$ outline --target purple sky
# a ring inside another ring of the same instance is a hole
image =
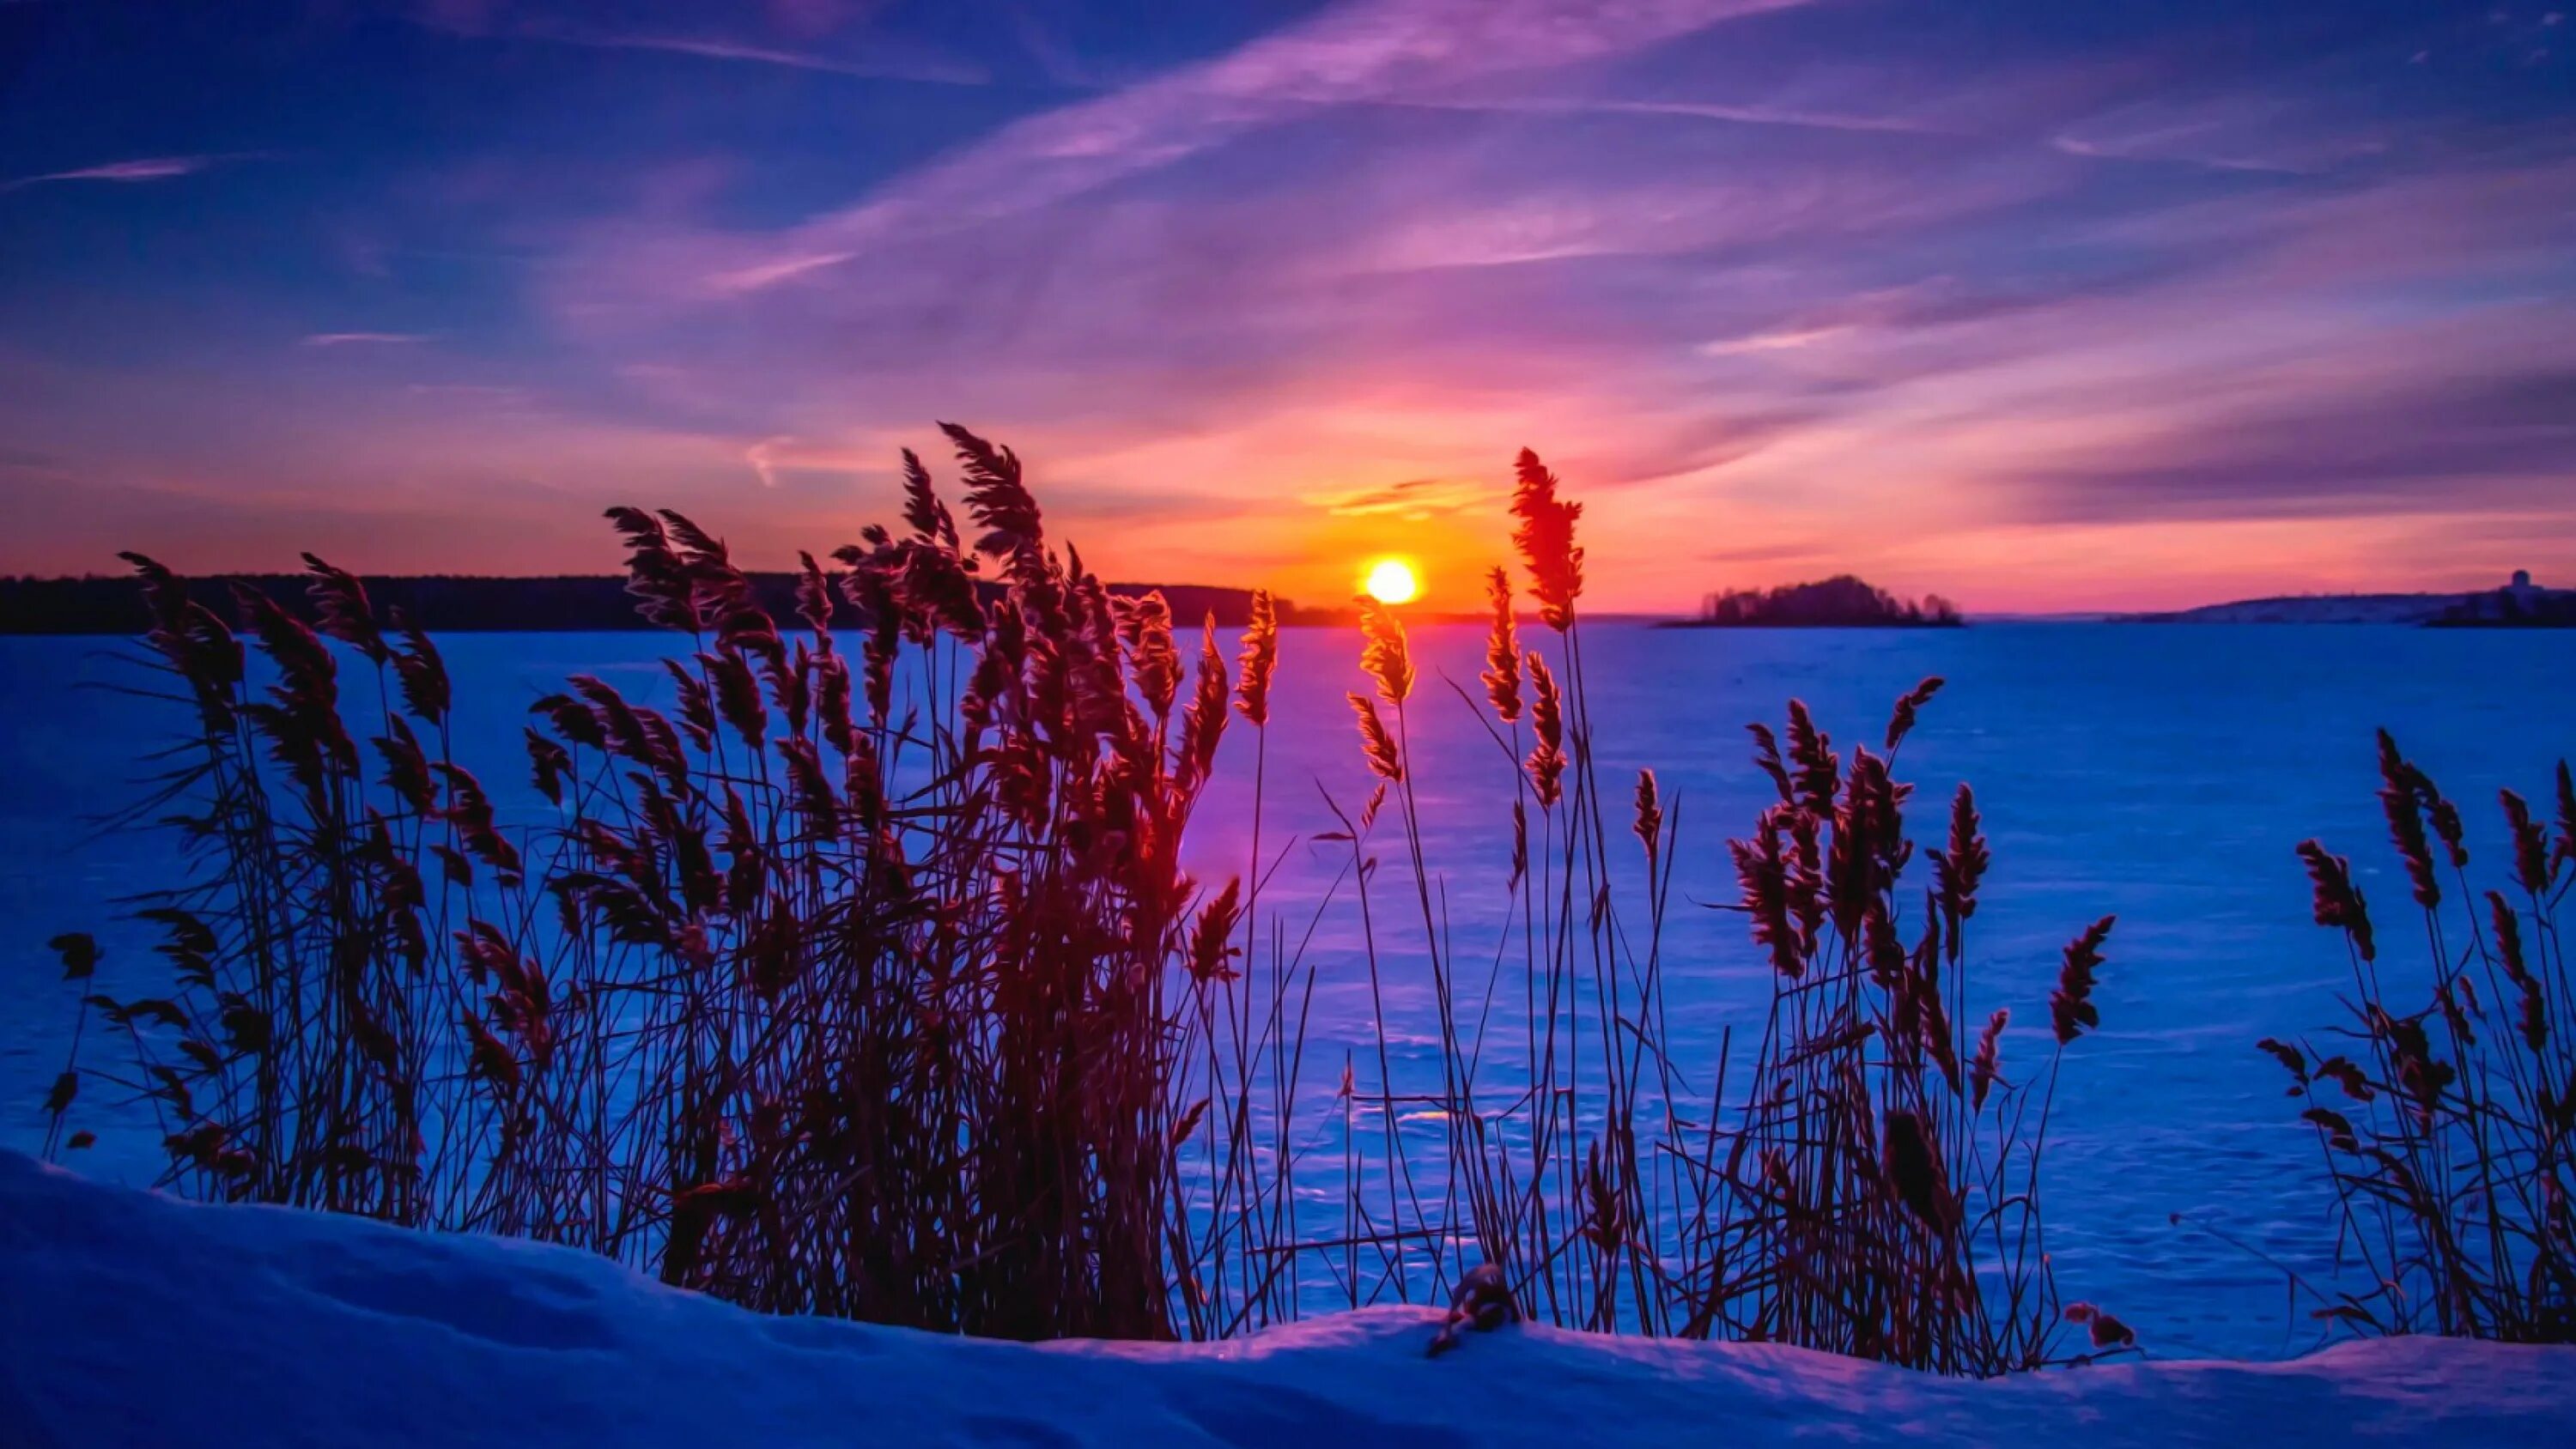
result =
[[[1975,610],[2149,606],[2300,589],[2482,587],[2517,567],[2576,583],[2576,25],[2554,5],[2056,0],[1347,0],[1343,3],[565,4],[550,0],[184,5],[0,3],[0,572],[104,571],[128,547],[194,570],[291,567],[300,548],[367,571],[608,571],[618,555],[597,511],[620,500],[687,508],[762,565],[829,548],[892,510],[894,450],[962,420],[1028,455],[1057,528],[1115,576],[1255,583],[1326,602],[1373,553],[1420,554],[1437,603],[1465,603],[1502,543],[1511,454],[1537,447],[1584,496],[1596,597],[1611,607],[1685,607],[1704,591],[1853,570],[1901,592],[1943,591]]]

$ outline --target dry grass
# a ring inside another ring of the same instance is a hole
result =
[[[2576,1342],[2576,1049],[2566,1035],[2576,1007],[2558,915],[2576,869],[2576,785],[2563,761],[2557,769],[2555,838],[2520,795],[2500,792],[2508,885],[2473,895],[2463,814],[2382,730],[2378,736],[2382,808],[2422,926],[2426,976],[2405,987],[2387,982],[2371,910],[2346,861],[2312,839],[2298,846],[2312,883],[2314,920],[2342,934],[2351,975],[2350,1020],[2327,1047],[2267,1039],[2259,1045],[2288,1071],[2336,1197],[2339,1258],[2359,1269],[2368,1286],[2323,1293],[2316,1315],[2367,1333],[2425,1332],[2529,1342]]]
[[[1237,968],[1238,886],[1205,889],[1179,869],[1179,843],[1227,728],[1230,676],[1207,631],[1185,652],[1159,599],[1113,600],[1073,556],[1051,551],[1011,453],[952,429],[980,538],[969,548],[915,460],[904,534],[874,528],[827,573],[810,558],[793,628],[760,611],[721,542],[677,515],[615,510],[639,609],[690,640],[669,666],[679,707],[667,716],[586,675],[534,704],[527,765],[560,822],[525,834],[501,829],[484,788],[448,754],[448,685],[431,641],[380,630],[355,579],[315,563],[316,632],[253,593],[240,601],[272,685],[254,692],[230,629],[137,559],[157,614],[152,643],[202,725],[162,785],[200,868],[146,912],[166,926],[177,991],[170,1000],[91,1003],[126,1034],[186,1191],[571,1242],[752,1306],[1018,1337],[1225,1332],[1246,1310],[1214,1281],[1167,1292],[1174,1264],[1219,1270],[1284,1229],[1284,1192],[1243,1145],[1247,1069],[1283,1004]],[[1221,1130],[1227,1190],[1214,1219],[1184,1215],[1174,1184],[1184,1140]],[[1267,660],[1245,680],[1244,712],[1261,717]],[[343,690],[341,663],[373,666],[373,689]],[[853,660],[831,626],[862,627]]]
[[[2060,1322],[2080,1321],[2095,1353],[2127,1346],[2127,1328],[2090,1308],[2062,1319],[2039,1220],[2038,1173],[2058,1055],[2097,1019],[2090,998],[2108,918],[2071,943],[2053,1005],[2055,1049],[2017,1084],[2000,1059],[2006,1013],[1969,1017],[1967,929],[1988,855],[1970,795],[1958,793],[1932,888],[1910,913],[1904,811],[1912,790],[1890,773],[1898,746],[1941,681],[1929,680],[1898,702],[1881,752],[1841,754],[1793,701],[1785,756],[1768,728],[1754,726],[1758,760],[1780,797],[1732,849],[1751,937],[1772,962],[1775,990],[1746,1081],[1730,1093],[1725,1059],[1679,1063],[1667,1049],[1663,940],[1679,826],[1651,772],[1613,783],[1598,777],[1581,647],[1579,511],[1538,457],[1522,454],[1514,507],[1523,562],[1551,648],[1522,651],[1507,578],[1496,574],[1481,714],[1512,779],[1509,930],[1471,979],[1440,904],[1446,884],[1426,860],[1413,792],[1426,771],[1458,762],[1413,759],[1404,726],[1410,672],[1399,624],[1364,611],[1362,668],[1379,682],[1378,701],[1358,697],[1362,754],[1395,797],[1392,844],[1416,889],[1403,956],[1428,962],[1440,1010],[1441,1081],[1359,1085],[1384,1113],[1428,1105],[1447,1125],[1448,1178],[1427,1205],[1391,1190],[1373,1223],[1385,1236],[1464,1242],[1501,1269],[1532,1317],[1591,1329],[1781,1341],[1954,1373],[1991,1374],[2063,1358]],[[1492,1088],[1480,1071],[1508,1035],[1529,1067]],[[1368,909],[1371,872],[1358,885],[1373,960],[1392,919]],[[1435,1289],[1464,1264],[1432,1260]]]
[[[85,997],[77,1060],[52,1103],[58,1148],[82,1081],[99,1078],[151,1101],[180,1190],[572,1243],[750,1306],[1006,1336],[1216,1337],[1293,1315],[1316,1276],[1347,1302],[1438,1296],[1486,1262],[1529,1316],[1599,1329],[1784,1341],[1961,1374],[2058,1360],[2063,1321],[2115,1351],[2127,1330],[2085,1304],[2060,1312],[2039,1222],[2039,1172],[2058,1057],[2089,1027],[2107,917],[2068,946],[2045,1059],[2014,1066],[2003,1011],[1971,1012],[1969,929],[1988,856],[1971,795],[1960,789],[1918,899],[1896,755],[1937,679],[1899,700],[1880,749],[1840,752],[1794,701],[1783,746],[1758,726],[1756,759],[1780,797],[1731,848],[1749,930],[1775,981],[1746,1079],[1667,1051],[1664,932],[1684,812],[1652,776],[1600,778],[1582,652],[1580,510],[1535,454],[1521,455],[1513,514],[1542,647],[1524,647],[1509,575],[1497,568],[1481,698],[1456,688],[1497,747],[1493,799],[1515,841],[1501,934],[1462,943],[1447,918],[1448,878],[1426,852],[1417,782],[1476,762],[1415,758],[1411,713],[1424,699],[1401,619],[1364,603],[1354,713],[1371,793],[1321,840],[1339,873],[1320,909],[1356,917],[1376,1020],[1375,1047],[1340,1063],[1338,1165],[1297,1155],[1314,971],[1262,891],[1285,846],[1261,837],[1269,701],[1281,640],[1265,596],[1230,668],[1211,627],[1177,626],[1161,598],[1117,599],[1051,539],[1012,453],[952,426],[971,538],[909,453],[905,520],[806,568],[793,621],[764,612],[722,542],[676,514],[613,510],[639,611],[682,637],[667,714],[585,675],[532,706],[525,767],[555,818],[517,829],[450,750],[450,684],[431,640],[373,612],[357,579],[312,560],[313,627],[251,590],[236,599],[251,648],[156,564],[138,558],[161,674],[195,721],[144,809],[191,843],[190,877],[142,906],[165,935],[171,994],[137,1002]],[[1221,756],[1253,773],[1251,848],[1238,875],[1192,880],[1180,846]],[[1383,1003],[1393,974],[1428,982],[1438,1010],[1437,1080],[1399,1080]],[[1399,1116],[1443,1123],[1439,1162],[1414,1162]],[[63,936],[67,973],[86,981],[96,948]],[[1299,1187],[1342,1219],[1301,1223]]]

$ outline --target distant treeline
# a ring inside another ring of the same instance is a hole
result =
[[[364,586],[378,611],[398,609],[414,624],[434,632],[570,632],[638,630],[652,627],[637,614],[623,578],[606,576],[490,577],[435,575],[365,577]],[[49,579],[0,577],[0,634],[141,634],[150,622],[136,581],[123,575]],[[1193,625],[1212,612],[1220,626],[1239,627],[1249,618],[1250,590],[1206,586],[1111,583],[1111,593],[1139,595],[1159,587],[1178,622]],[[190,592],[224,619],[235,617],[229,583],[249,583],[302,617],[311,618],[305,574],[265,574],[189,580]],[[760,604],[776,618],[795,618],[795,574],[751,572],[748,576]],[[842,599],[843,624],[854,627],[866,622],[857,608]],[[1282,601],[1281,614],[1296,619],[1295,606]],[[1001,597],[998,587],[986,586],[988,603]]]
[[[1680,627],[1939,627],[1961,625],[1963,617],[1952,603],[1935,593],[1917,601],[1901,599],[1846,573],[1823,580],[1758,590],[1731,590],[1707,596],[1698,618],[1675,622]]]

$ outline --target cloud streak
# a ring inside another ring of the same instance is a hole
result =
[[[2379,386],[2324,389],[2216,417],[2196,416],[2189,427],[2120,449],[2120,461],[2099,460],[2032,479],[2031,516],[2039,522],[2296,517],[2517,511],[2563,499],[2576,458],[2576,348],[2565,362],[2524,372],[2434,380],[2399,378]]]
[[[722,63],[762,66],[872,80],[892,80],[951,86],[982,86],[990,83],[990,72],[970,64],[924,56],[899,55],[847,56],[775,47],[715,37],[589,31],[533,22],[511,32],[518,38],[593,49],[659,53]]]
[[[811,220],[774,240],[749,243],[697,279],[701,294],[718,297],[758,291],[852,261],[885,239],[1023,215],[1147,171],[1174,166],[1254,131],[1320,110],[1460,84],[1532,66],[1599,60],[1733,18],[1800,5],[1804,0],[1632,0],[1602,7],[1569,0],[1379,0],[1342,6],[1207,63],[1015,123],[962,155],[929,167],[862,203]]]
[[[93,182],[131,184],[170,180],[199,174],[236,157],[220,155],[175,155],[131,159],[18,178],[0,184],[0,192],[53,183]]]

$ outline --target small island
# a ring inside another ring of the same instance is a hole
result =
[[[1958,627],[1964,621],[1957,607],[1937,593],[1918,600],[1901,599],[1852,575],[1844,574],[1817,581],[1764,589],[1728,590],[1708,596],[1698,617],[1661,621],[1659,627],[1684,628],[1765,627]]]

